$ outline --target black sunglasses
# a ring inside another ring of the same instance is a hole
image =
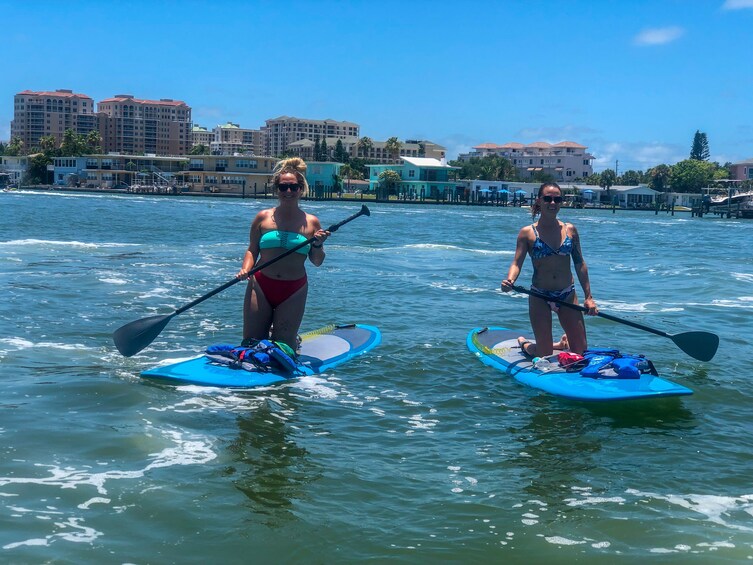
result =
[[[563,202],[563,198],[560,196],[553,196],[545,195],[541,197],[544,202],[549,203],[553,202],[558,204]]]
[[[291,183],[289,184],[279,184],[278,186],[278,190],[282,192],[289,190],[293,192],[297,192],[301,187],[301,185],[297,183]]]

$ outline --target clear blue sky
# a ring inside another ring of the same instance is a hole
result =
[[[0,76],[0,141],[9,139],[14,94],[26,89],[39,91],[66,88],[91,96],[95,102],[122,92],[149,99],[170,98],[183,100],[193,108],[193,122],[210,128],[230,120],[248,128],[259,128],[265,120],[282,115],[353,121],[361,125],[361,134],[373,138],[428,139],[447,147],[450,159],[482,142],[577,141],[590,148],[598,171],[618,165],[619,172],[687,159],[696,129],[707,133],[712,160],[734,162],[753,157],[753,0],[665,0],[387,1],[234,2],[230,1],[26,2],[0,0],[3,54]]]

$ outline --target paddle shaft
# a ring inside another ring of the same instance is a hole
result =
[[[250,270],[245,278],[241,278],[235,277],[220,286],[191,302],[174,311],[172,316],[177,315],[193,307],[243,280],[247,280],[255,273],[261,270],[304,247],[316,241],[317,237],[311,237],[305,241],[269,260],[257,266]],[[353,220],[362,215],[370,215],[368,208],[363,204],[361,210],[342,221],[332,225],[326,229],[326,231],[333,232],[337,231],[341,226]]]
[[[589,310],[581,305],[570,303],[557,299],[552,298],[542,294],[517,285],[512,285],[513,289],[519,292],[533,296],[549,302],[553,302],[565,307],[583,312],[588,312]],[[663,337],[672,338],[670,334],[641,324],[624,319],[601,312],[597,312],[597,316],[620,323],[658,335]]]

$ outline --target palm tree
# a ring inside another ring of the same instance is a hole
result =
[[[611,204],[611,193],[610,188],[615,184],[616,180],[616,175],[614,170],[608,169],[601,173],[600,181],[599,185],[606,190],[607,198],[607,202]]]
[[[402,145],[398,138],[393,136],[386,140],[385,145],[385,150],[389,153],[392,158],[396,160],[399,156]]]
[[[365,136],[359,139],[357,143],[358,152],[360,156],[364,157],[368,157],[369,153],[373,147],[373,142],[371,138]]]

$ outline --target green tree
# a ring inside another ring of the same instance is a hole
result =
[[[672,191],[683,193],[700,193],[702,188],[707,187],[714,177],[715,168],[713,164],[706,161],[694,159],[688,159],[677,163],[671,169],[670,182]]]
[[[495,155],[488,155],[482,158],[474,157],[466,161],[452,161],[448,164],[461,168],[457,173],[458,178],[471,179],[488,180],[492,181],[497,180],[516,180],[517,174],[517,170],[508,159]]]
[[[373,142],[371,138],[365,136],[359,139],[357,143],[357,153],[359,157],[368,158],[369,153],[373,147]]]
[[[585,182],[587,185],[600,186],[601,184],[601,174],[599,173],[594,173],[585,178]]]
[[[10,156],[17,156],[21,155],[23,151],[24,143],[19,137],[13,137],[5,148],[5,155]]]
[[[381,172],[378,176],[380,189],[378,194],[378,198],[387,200],[390,194],[396,194],[396,187],[401,183],[402,179],[398,172],[390,169],[388,169]]]
[[[85,138],[86,153],[87,155],[98,154],[102,152],[101,143],[101,136],[99,132],[95,130],[88,133]]]
[[[690,159],[703,161],[707,161],[710,155],[708,141],[706,134],[697,130],[694,136],[693,142],[690,154]]]
[[[354,173],[355,176],[356,173],[360,174],[360,180],[369,177],[369,171],[366,165],[373,162],[369,160],[356,157],[351,157],[348,165]],[[350,177],[355,179],[358,177],[354,176]]]
[[[192,146],[189,155],[210,155],[210,148],[203,144],[197,144]]]
[[[349,159],[349,156],[346,150],[345,150],[341,139],[337,139],[333,155],[333,160],[336,162],[347,164]]]
[[[318,134],[315,138],[313,150],[313,160],[316,161],[320,161],[321,159],[321,146]]]
[[[328,145],[326,141],[326,138],[324,138],[321,143],[320,148],[320,158],[317,160],[324,161],[329,161],[329,154]]]
[[[605,189],[606,193],[606,199],[607,203],[612,203],[611,187],[615,185],[616,179],[616,175],[615,170],[607,169],[601,173],[600,178],[599,186]]]
[[[39,153],[34,155],[30,158],[28,167],[22,182],[24,184],[49,184],[49,180],[47,166],[52,163],[52,158],[44,153]]]
[[[635,186],[641,184],[644,180],[644,176],[641,171],[631,170],[626,171],[619,177],[618,182],[619,184],[627,186]]]
[[[333,183],[333,188],[335,192],[340,193],[342,190],[342,179],[341,175],[335,173],[332,175]]]
[[[662,192],[667,191],[668,186],[671,175],[671,168],[665,164],[661,164],[649,170],[648,173],[649,179],[648,184],[650,188]]]
[[[86,154],[87,150],[86,142],[83,135],[80,135],[70,129],[66,129],[63,135],[63,139],[60,145],[60,152],[61,156],[69,157],[74,156],[80,156]]]
[[[393,136],[387,139],[385,143],[385,149],[392,158],[393,159],[398,159],[402,145],[398,138]]]
[[[57,147],[57,143],[55,137],[51,135],[40,137],[39,142],[39,150],[49,156],[53,155],[56,151]]]
[[[340,173],[343,178],[354,180],[364,180],[364,175],[362,171],[353,167],[351,164],[347,164],[340,168]]]

